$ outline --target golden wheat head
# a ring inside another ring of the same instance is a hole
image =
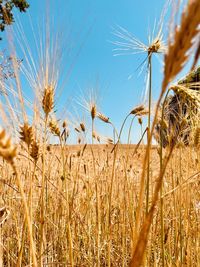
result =
[[[34,140],[31,145],[31,148],[30,155],[34,160],[36,163],[38,161],[39,155],[39,151],[40,147],[37,141],[35,140]]]
[[[61,134],[57,121],[52,120],[49,122],[49,126],[51,133],[59,137],[60,137]]]
[[[140,105],[131,110],[130,114],[134,115],[138,115],[136,114],[140,113],[145,110],[145,107],[142,105]]]
[[[106,116],[103,114],[99,112],[98,111],[97,117],[102,121],[106,123],[110,123],[110,119]]]
[[[6,136],[6,134],[5,130],[1,130],[0,133],[0,156],[4,158],[6,161],[12,165],[14,164],[14,159],[17,155],[17,147],[12,145],[11,143],[11,139]]]
[[[46,116],[48,116],[49,113],[53,110],[54,106],[54,88],[50,85],[45,88],[42,102],[42,107],[44,111]]]
[[[163,90],[164,91],[168,83],[180,72],[184,65],[188,57],[187,51],[191,48],[193,44],[193,40],[197,35],[200,31],[198,27],[200,23],[200,0],[192,0],[188,2],[188,6],[184,13],[182,14],[181,23],[180,27],[177,27],[176,30],[173,43],[169,43],[168,52],[165,56],[165,67],[164,71]]]
[[[28,123],[24,123],[24,125],[20,127],[20,139],[27,144],[27,145],[29,148],[31,144],[33,139],[33,130],[32,126],[29,126]]]

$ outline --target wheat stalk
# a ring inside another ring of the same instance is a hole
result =
[[[186,10],[182,16],[180,28],[176,30],[175,36],[173,44],[169,43],[168,52],[165,56],[165,62],[164,77],[162,85],[162,90],[159,98],[157,104],[154,120],[152,126],[151,134],[149,136],[147,149],[145,155],[141,180],[140,194],[139,198],[139,202],[137,210],[136,225],[137,231],[139,227],[139,222],[144,192],[144,181],[146,165],[148,157],[148,152],[153,132],[155,125],[159,107],[160,103],[165,92],[168,84],[181,70],[188,57],[186,53],[192,46],[192,42],[193,38],[197,35],[199,30],[197,28],[200,22],[200,0],[190,0]],[[160,171],[159,179],[158,179],[154,193],[153,199],[150,210],[146,217],[141,230],[138,237],[136,232],[137,243],[134,248],[134,252],[130,264],[131,267],[139,267],[142,263],[145,250],[147,244],[148,236],[155,208],[158,198],[160,189],[162,185],[162,181],[164,174],[165,170],[172,152],[173,148],[171,149],[163,167]]]
[[[37,262],[35,252],[35,245],[33,239],[32,232],[32,228],[30,216],[26,199],[24,192],[24,189],[16,167],[14,161],[17,155],[17,147],[12,145],[11,143],[11,139],[6,136],[6,134],[5,130],[1,130],[0,133],[0,156],[4,158],[12,167],[16,176],[22,199],[22,201],[24,206],[26,219],[29,232],[30,243],[32,252],[33,264],[34,267],[38,266],[37,265]]]

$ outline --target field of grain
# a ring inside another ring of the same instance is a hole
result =
[[[42,165],[40,159],[36,165],[27,154],[22,153],[16,163],[30,214],[32,223],[32,233],[36,248],[38,261],[42,257],[43,266],[127,266],[130,260],[134,243],[134,234],[136,210],[139,194],[141,173],[145,147],[141,147],[135,152],[136,146],[120,145],[116,154],[111,153],[113,145],[89,145],[85,148],[77,145],[64,147],[64,153],[66,160],[66,179],[63,178],[61,148],[57,146],[51,146],[46,153],[46,183],[42,194]],[[163,199],[163,209],[164,227],[163,232],[166,262],[168,266],[197,266],[200,261],[199,254],[199,218],[200,214],[199,181],[200,151],[194,148],[178,148],[174,153],[165,174],[163,190],[154,217],[145,256],[145,266],[161,266],[161,216],[159,206]],[[1,230],[1,266],[29,266],[31,252],[29,235],[22,201],[15,175],[6,162],[1,161],[1,193],[2,197],[1,206],[6,204],[6,209],[1,211],[1,217],[9,215]],[[151,150],[150,193],[150,202],[154,185],[158,176],[159,168],[159,160],[158,151],[156,147]],[[44,197],[44,210],[42,215],[41,207],[42,197]],[[142,211],[142,219],[145,215],[145,200]],[[41,241],[41,227],[45,228]],[[39,254],[41,243],[43,248],[41,255]]]
[[[58,116],[59,100],[57,87],[59,83],[58,61],[60,52],[58,43],[51,42],[48,31],[38,47],[40,62],[35,63],[26,41],[25,36],[21,36],[25,44],[21,46],[24,57],[24,61],[17,58],[11,32],[8,33],[8,43],[11,48],[11,55],[8,60],[9,75],[0,78],[1,95],[0,112],[1,127],[0,136],[0,266],[11,267],[41,267],[45,266],[62,267],[66,266],[77,267],[169,267],[200,267],[200,105],[200,69],[198,65],[200,54],[200,0],[192,0],[187,2],[181,14],[179,5],[172,7],[172,14],[177,16],[167,43],[163,41],[163,23],[154,39],[149,37],[149,44],[145,45],[120,26],[114,30],[114,36],[119,39],[112,44],[119,46],[113,50],[117,53],[128,50],[132,54],[140,52],[147,54],[142,68],[146,65],[147,77],[148,104],[142,103],[128,111],[119,128],[100,109],[93,94],[86,96],[80,104],[87,113],[89,120],[85,121],[83,116],[78,120],[68,120]],[[155,105],[152,104],[152,75],[154,54],[163,54],[164,72],[159,97]],[[96,131],[97,121],[112,129],[112,136],[103,136]],[[131,144],[132,130],[136,122],[140,129],[139,139],[135,144]],[[32,90],[30,100],[26,98],[25,86],[27,82]],[[174,83],[170,83],[186,68],[185,77]],[[77,136],[77,142],[69,142],[69,135]],[[4,23],[11,24],[3,10]],[[21,80],[21,73],[28,81]],[[125,137],[129,137],[124,145]]]

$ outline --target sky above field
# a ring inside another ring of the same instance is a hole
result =
[[[112,33],[119,26],[123,27],[143,43],[148,45],[148,39],[149,31],[152,33],[155,23],[159,21],[165,2],[164,0],[153,0],[149,1],[145,0],[120,0],[116,1],[112,0],[65,0],[49,1],[29,0],[30,7],[27,13],[23,14],[19,14],[14,27],[14,32],[18,32],[16,39],[19,39],[16,45],[16,51],[18,51],[19,45],[26,41],[20,39],[26,38],[28,46],[22,45],[27,53],[29,46],[34,61],[37,61],[38,56],[35,48],[40,41],[44,29],[49,25],[50,39],[54,39],[57,35],[57,42],[53,41],[52,51],[57,44],[61,49],[60,57],[57,64],[60,69],[59,80],[58,84],[61,88],[57,95],[56,108],[58,111],[57,119],[64,119],[65,116],[70,116],[74,124],[81,119],[88,121],[88,115],[84,108],[82,108],[83,99],[87,100],[92,91],[95,93],[99,107],[101,112],[108,116],[115,125],[119,129],[125,117],[130,111],[135,106],[145,102],[144,94],[146,86],[147,69],[145,68],[141,73],[141,65],[146,58],[145,54],[114,56],[116,45],[112,43],[121,40]],[[162,55],[153,57],[153,104],[159,95],[162,78]],[[99,121],[96,127],[100,134],[107,136],[112,134],[111,128]],[[131,136],[131,142],[136,142],[140,134],[140,129],[136,121]],[[130,124],[130,120],[126,125],[122,140],[126,143],[127,137],[127,129]],[[24,89],[27,98],[34,98],[29,89]],[[164,26],[164,40],[166,41],[167,32],[168,28],[166,23]],[[18,31],[19,25],[23,29],[23,33]],[[26,82],[22,80],[22,84],[27,88]],[[1,46],[4,46],[6,40],[3,40]],[[24,55],[19,53],[20,57],[24,57]],[[46,14],[48,19],[45,19]]]

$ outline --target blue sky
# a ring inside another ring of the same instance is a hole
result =
[[[145,0],[106,0],[65,0],[49,1],[29,0],[30,6],[28,13],[18,15],[14,31],[16,31],[17,24],[21,24],[34,57],[37,61],[33,32],[38,40],[42,28],[45,28],[45,14],[48,14],[48,19],[50,22],[50,32],[60,33],[59,45],[62,47],[62,53],[60,81],[64,81],[66,75],[70,70],[70,75],[64,85],[64,90],[61,96],[56,103],[56,107],[58,111],[58,117],[63,119],[63,110],[67,108],[67,113],[72,113],[76,119],[84,117],[87,121],[87,115],[82,115],[86,111],[79,106],[81,96],[87,98],[89,92],[93,87],[97,92],[97,96],[101,111],[109,117],[119,130],[125,116],[130,112],[130,109],[143,102],[142,94],[145,89],[146,68],[139,76],[138,68],[145,58],[144,54],[138,55],[114,56],[113,49],[117,47],[111,42],[120,39],[113,35],[113,29],[119,25],[125,28],[145,44],[148,44],[148,29],[153,29],[155,20],[159,20],[165,1],[163,0],[153,0],[149,1]],[[156,56],[153,60],[153,99],[155,101],[159,93],[162,79],[162,64]],[[112,132],[109,127],[99,122],[97,125],[97,131],[106,136],[110,136]],[[137,142],[140,132],[136,122],[133,128],[133,133],[131,138],[132,142]],[[126,142],[128,122],[123,135],[123,141]],[[26,96],[33,97],[28,89],[24,89]],[[5,40],[2,40],[1,47],[5,46]],[[33,26],[33,31],[30,25],[30,19]],[[167,31],[167,26],[163,29]],[[18,50],[18,44],[15,49]],[[132,78],[128,79],[131,74]],[[79,113],[78,117],[75,113]]]

